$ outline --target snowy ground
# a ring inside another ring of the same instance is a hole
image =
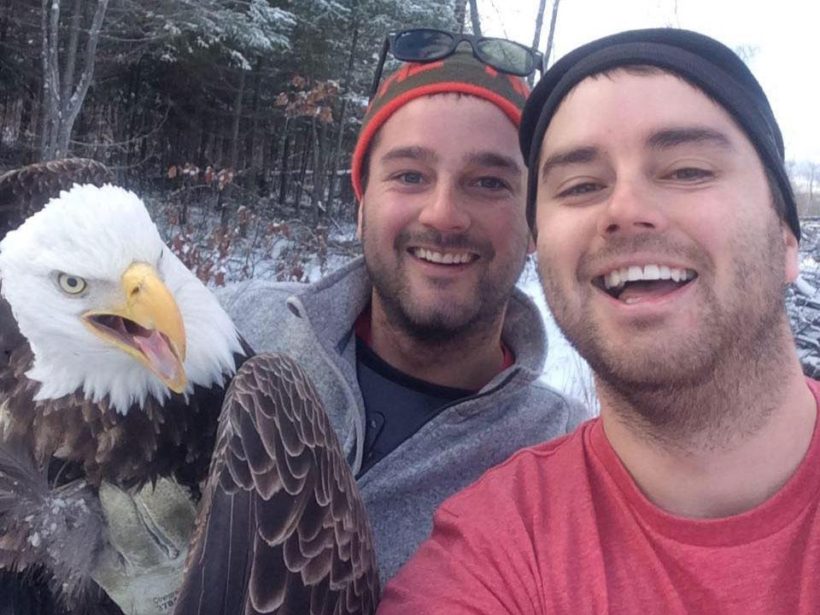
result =
[[[555,388],[583,402],[589,407],[598,407],[590,368],[563,335],[554,320],[545,300],[534,262],[529,260],[517,285],[532,298],[540,308],[547,332],[547,344],[548,352],[542,379]]]

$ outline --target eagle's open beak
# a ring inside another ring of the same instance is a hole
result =
[[[173,296],[161,280],[153,267],[144,263],[135,263],[128,268],[121,278],[121,286],[125,300],[123,305],[106,310],[96,310],[85,313],[83,319],[87,326],[98,336],[132,356],[156,375],[168,388],[177,393],[181,393],[186,389],[187,380],[183,365],[186,353],[186,337],[182,317]]]

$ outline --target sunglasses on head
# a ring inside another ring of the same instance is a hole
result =
[[[443,59],[453,54],[462,42],[468,42],[472,48],[473,56],[483,63],[501,72],[523,77],[530,76],[536,69],[543,73],[543,53],[506,39],[482,37],[433,29],[419,28],[390,33],[386,38],[379,59],[369,100],[374,98],[378,90],[388,50],[398,61],[424,63]]]

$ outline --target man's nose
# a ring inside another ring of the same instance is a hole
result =
[[[617,181],[614,189],[609,197],[600,217],[598,227],[600,234],[606,236],[617,234],[643,233],[653,230],[657,231],[664,230],[667,224],[667,219],[662,205],[659,201],[659,197],[647,186],[642,185],[640,181]]]
[[[468,209],[468,204],[464,201],[464,197],[458,187],[446,182],[440,182],[430,194],[430,198],[425,204],[419,215],[419,221],[424,225],[435,229],[441,232],[453,232],[464,231],[470,226],[471,220]]]

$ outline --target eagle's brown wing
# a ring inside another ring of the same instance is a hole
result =
[[[41,209],[50,199],[59,195],[60,191],[70,188],[74,184],[93,184],[100,186],[104,183],[113,181],[113,173],[104,165],[94,160],[81,158],[71,158],[31,164],[27,166],[12,170],[0,175],[0,239],[8,232],[16,228],[31,215]]]
[[[234,614],[318,614],[373,613],[380,591],[371,532],[355,481],[313,385],[297,363],[283,355],[262,354],[248,360],[234,378],[224,403],[217,448],[175,613],[179,615]]]
[[[20,332],[7,301],[0,296],[0,371],[8,363],[12,350],[24,343],[24,339]],[[0,281],[0,293],[3,284]]]

